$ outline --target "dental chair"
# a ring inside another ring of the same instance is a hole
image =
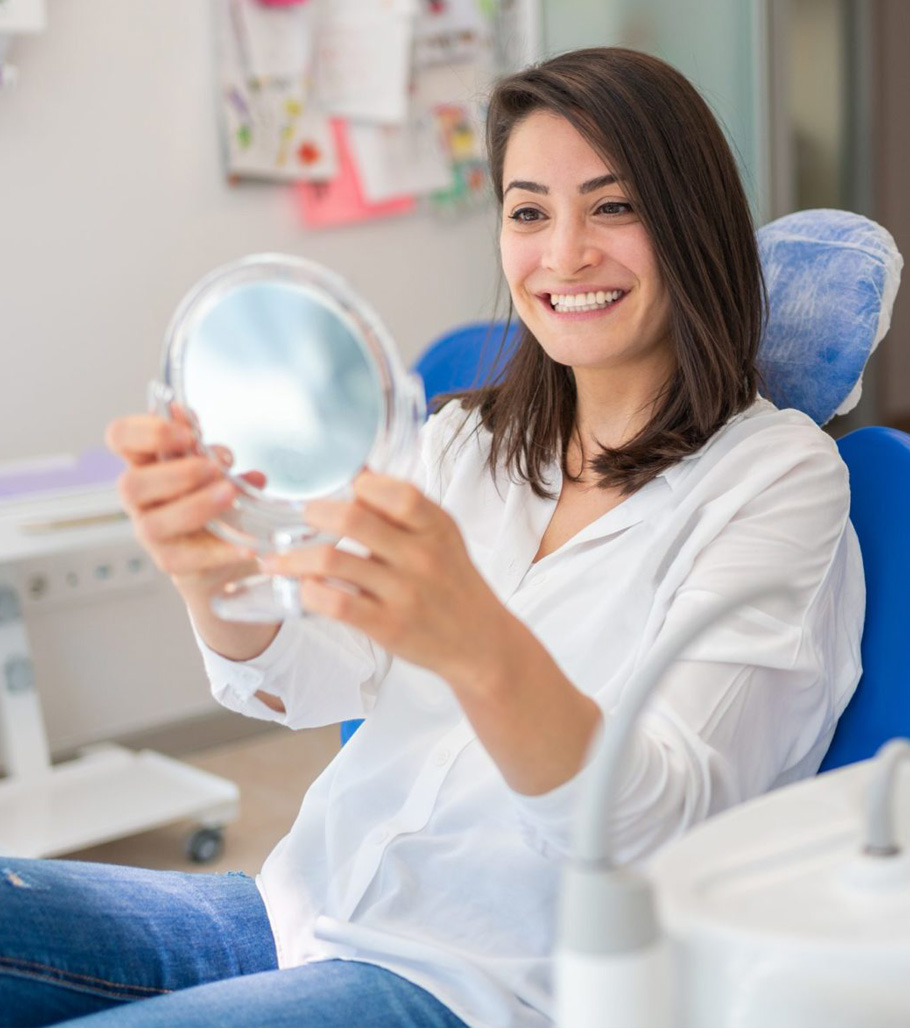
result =
[[[851,486],[850,516],[860,542],[866,582],[867,602],[862,645],[863,674],[852,700],[840,718],[833,740],[819,770],[825,771],[872,757],[888,739],[910,736],[910,436],[895,430],[877,426],[858,429],[837,440],[841,455],[849,470]]]
[[[889,233],[866,218],[844,211],[808,210],[783,217],[758,229],[757,236],[768,296],[768,317],[762,338],[759,360],[764,394],[780,408],[799,408],[821,426],[852,409],[860,398],[864,366],[889,327],[903,262]],[[863,674],[853,698],[842,715],[821,771],[872,757],[883,743],[896,736],[910,737],[910,436],[892,429],[873,427],[856,430],[837,442],[849,471],[851,486],[851,517],[863,555],[867,594],[867,612],[862,644]],[[424,381],[429,407],[438,395],[497,381],[517,344],[517,325],[483,322],[460,327],[431,343],[413,367]],[[342,745],[347,741],[362,721],[352,720],[341,723]]]
[[[800,408],[821,426],[852,409],[860,398],[863,371],[869,358],[888,329],[903,262],[889,233],[868,219],[843,211],[811,210],[788,215],[761,228],[757,234],[769,300],[769,316],[762,339],[760,362],[765,394],[779,407]],[[896,736],[910,736],[910,453],[910,437],[891,429],[869,426],[838,439],[838,448],[851,476],[851,517],[862,551],[867,594],[867,611],[862,643],[863,676],[839,723],[820,770],[824,771],[872,757],[886,741]]]

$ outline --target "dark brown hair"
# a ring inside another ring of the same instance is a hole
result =
[[[756,359],[764,309],[764,292],[752,218],[729,145],[704,99],[678,71],[655,57],[623,48],[594,48],[565,53],[499,81],[491,95],[487,121],[487,143],[493,189],[502,207],[504,154],[512,131],[531,113],[543,110],[565,117],[619,176],[651,240],[670,304],[670,332],[677,368],[654,405],[651,421],[621,448],[603,448],[588,461],[603,486],[617,486],[631,494],[684,456],[698,450],[726,421],[754,401],[757,389]],[[501,458],[511,473],[530,483],[537,495],[548,495],[543,473],[557,456],[566,474],[565,454],[575,421],[576,395],[573,371],[549,358],[527,327],[520,324],[517,347],[502,381],[459,395],[466,410],[479,409],[481,423],[492,432],[490,463],[494,470]]]

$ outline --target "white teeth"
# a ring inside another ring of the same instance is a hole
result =
[[[609,305],[623,296],[623,290],[602,291],[571,294],[550,294],[550,303],[555,310],[564,312],[569,310],[582,312]]]

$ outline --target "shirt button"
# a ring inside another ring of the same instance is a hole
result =
[[[436,765],[441,767],[449,763],[451,756],[451,751],[445,748],[438,751],[435,756],[435,761]]]

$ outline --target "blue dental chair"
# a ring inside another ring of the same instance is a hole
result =
[[[839,720],[835,735],[820,768],[821,772],[872,757],[885,742],[896,736],[910,737],[910,435],[879,426],[859,429],[837,440],[840,453],[849,470],[851,487],[851,518],[861,546],[866,581],[867,603],[862,645],[863,674],[853,698]]]
[[[843,211],[811,210],[789,215],[760,228],[757,235],[769,300],[769,314],[762,340],[759,362],[766,394],[778,407],[801,409],[820,425],[851,409],[859,399],[863,371],[872,352],[886,333],[903,263],[890,234],[866,218]],[[884,742],[896,736],[910,737],[910,436],[888,428],[872,427],[854,431],[837,442],[851,478],[851,516],[863,555],[867,592],[867,612],[862,644],[863,675],[852,700],[841,717],[821,772],[873,756]],[[429,404],[437,395],[494,381],[501,374],[517,342],[517,328],[500,323],[477,323],[453,330],[429,345],[413,369],[423,378]],[[362,722],[354,720],[341,724],[342,745]]]

